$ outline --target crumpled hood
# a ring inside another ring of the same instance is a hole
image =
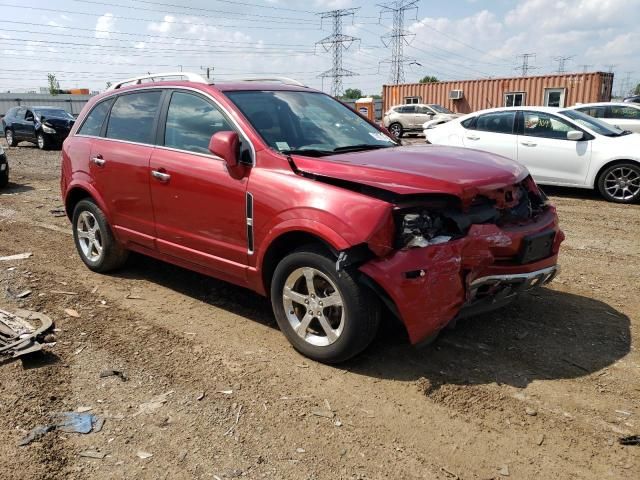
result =
[[[66,118],[62,118],[50,116],[45,115],[43,123],[51,126],[54,128],[66,130],[70,130],[73,125],[76,121]]]
[[[470,149],[432,145],[434,146],[409,146],[342,154],[319,158],[313,158],[294,155],[293,160],[299,170],[321,176],[367,185],[399,194],[412,194],[439,193],[455,195],[464,200],[469,200],[482,191],[493,190],[520,182],[529,174],[525,167],[505,157]]]

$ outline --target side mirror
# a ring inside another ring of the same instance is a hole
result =
[[[233,168],[237,166],[239,162],[240,152],[240,143],[238,134],[233,131],[221,131],[214,134],[211,138],[209,144],[209,151],[213,154],[225,160],[229,168]]]
[[[567,132],[567,138],[568,140],[577,141],[582,140],[585,134],[581,131],[572,130]]]

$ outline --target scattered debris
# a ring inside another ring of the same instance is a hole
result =
[[[205,392],[201,392],[196,398],[197,401],[201,401],[205,396]]]
[[[229,389],[225,390],[219,390],[218,393],[221,393],[225,395],[231,395],[233,394],[233,390]]]
[[[184,461],[188,453],[186,450],[182,450],[178,456],[178,462],[181,463]]]
[[[540,434],[537,438],[536,442],[538,446],[541,446],[545,440],[545,438],[546,438],[544,434]]]
[[[86,347],[84,346],[82,346],[79,348],[75,351],[74,350],[74,355],[79,355]]]
[[[64,311],[69,317],[78,318],[80,317],[80,314],[75,309],[67,308],[68,309],[64,309]]]
[[[137,416],[143,414],[147,414],[151,413],[160,408],[167,402],[170,395],[174,393],[174,390],[158,395],[147,402],[143,403],[139,406],[139,410],[132,416]]]
[[[631,436],[625,437],[619,439],[619,443],[622,445],[629,446],[635,445],[636,446],[640,446],[640,435],[635,435]]]
[[[307,451],[303,448],[300,448],[300,447],[296,449],[296,452],[299,453],[304,453]]]
[[[25,252],[27,253],[18,254],[7,256],[0,257],[0,261],[10,261],[26,259],[32,256],[32,252]]]
[[[55,208],[57,209],[53,209],[49,210],[51,214],[55,217],[62,217],[66,216],[66,213],[64,209],[60,208]]]
[[[93,425],[93,432],[96,433],[100,432],[104,426],[105,420],[103,417],[97,417]]]
[[[34,441],[39,439],[47,433],[56,427],[52,425],[47,425],[45,426],[38,426],[33,428],[18,444],[20,446],[25,446],[29,444]]]
[[[330,411],[322,410],[317,410],[315,411],[311,411],[312,415],[318,416],[331,419],[334,417],[334,413]]]
[[[615,412],[621,415],[627,416],[631,416],[632,414],[631,412],[620,410],[615,410]]]
[[[536,409],[529,407],[528,406],[525,410],[525,413],[530,416],[536,416],[538,412],[537,411]]]
[[[143,459],[147,459],[153,457],[153,454],[151,453],[140,450],[136,452],[136,454],[138,458]]]
[[[510,476],[509,468],[506,464],[498,469],[498,473],[503,476]]]
[[[50,293],[55,294],[66,295],[71,296],[75,296],[79,294],[76,292],[67,291],[57,290],[51,290]]]
[[[142,296],[136,295],[130,293],[125,296],[125,299],[136,300],[143,300],[144,298]]]
[[[19,356],[42,350],[42,344],[39,342],[47,331],[53,326],[52,320],[47,316],[43,314],[26,310],[18,310],[13,314],[0,309],[0,356],[6,355],[15,358]],[[35,327],[30,321],[35,320],[40,322],[40,327]]]
[[[239,421],[239,419],[243,409],[243,405],[239,405],[234,424],[224,433],[224,436],[231,435],[233,434],[233,432]]]
[[[37,426],[30,431],[18,444],[20,446],[25,446],[42,437],[47,433],[54,430],[58,430],[67,433],[76,433],[87,434],[91,432],[97,432],[101,430],[104,423],[104,419],[93,414],[73,412],[65,412],[53,415],[58,419],[50,424]]]
[[[120,378],[123,382],[128,380],[128,378],[124,372],[119,370],[113,369],[107,369],[109,370],[104,370],[100,372],[99,376],[100,378],[104,378],[112,376],[116,376]]]
[[[78,455],[81,457],[97,459],[103,459],[105,458],[107,454],[103,452],[100,452],[96,450],[83,450],[85,451],[81,451]]]
[[[28,289],[14,295],[16,299],[17,298],[20,299],[20,298],[24,298],[28,296],[32,293],[32,292],[33,291]]]
[[[445,467],[441,467],[440,470],[447,475],[447,477],[451,478],[455,480],[460,480],[460,477],[456,474],[452,472],[446,468]]]
[[[80,406],[82,407],[78,407],[76,411],[79,413],[85,413],[90,411],[94,408],[93,407],[85,406]]]

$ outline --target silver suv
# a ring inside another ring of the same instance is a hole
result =
[[[415,132],[422,132],[424,122],[431,121],[433,125],[444,123],[461,116],[461,114],[457,114],[438,104],[407,104],[392,107],[383,115],[383,124],[396,138],[400,138],[404,133]]]

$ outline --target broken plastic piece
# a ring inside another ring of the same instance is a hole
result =
[[[633,445],[638,446],[640,446],[640,435],[635,435],[631,436],[625,437],[619,439],[619,443],[622,445],[629,446]]]
[[[43,314],[26,310],[19,310],[12,314],[6,311],[0,310],[0,356],[6,355],[15,358],[28,353],[32,353],[42,349],[42,344],[38,341],[53,325],[52,320],[47,316]],[[34,322],[36,326],[39,321],[39,327],[34,326]]]

